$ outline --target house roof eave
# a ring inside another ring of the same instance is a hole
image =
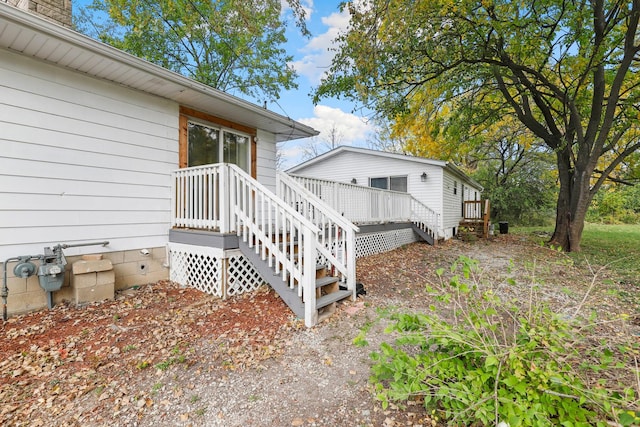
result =
[[[484,190],[482,186],[466,174],[451,162],[424,158],[403,154],[392,153],[359,147],[345,146],[339,146],[339,147],[297,165],[285,171],[288,173],[294,174],[312,165],[337,155],[343,152],[351,152],[401,160],[441,167],[446,169],[456,176],[482,191]]]
[[[243,125],[273,133],[277,142],[314,136],[318,134],[316,130],[292,119],[222,91],[218,90],[139,58],[101,42],[32,14],[0,2],[0,48],[15,52],[64,68],[177,102],[182,105]]]

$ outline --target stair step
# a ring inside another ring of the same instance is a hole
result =
[[[316,279],[316,289],[330,284],[335,283],[339,280],[337,277],[331,276],[328,276]]]
[[[352,292],[348,290],[339,290],[339,291],[328,294],[321,297],[316,300],[316,309],[322,308],[330,304],[352,296]]]

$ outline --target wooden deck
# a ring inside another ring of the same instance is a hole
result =
[[[490,215],[490,201],[488,200],[470,201],[465,201],[463,208],[463,218],[460,222],[460,227],[465,227],[487,239],[489,235]]]

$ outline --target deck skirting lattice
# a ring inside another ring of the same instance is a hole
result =
[[[254,267],[252,263],[238,251],[228,251],[228,261],[226,270],[227,296],[241,295],[240,294],[253,291],[265,283],[264,279]]]
[[[238,250],[225,251],[221,249],[194,245],[170,243],[169,248],[170,270],[170,280],[186,287],[192,287],[208,294],[224,298],[252,291],[264,284],[264,280],[250,262]]]
[[[356,235],[356,257],[359,258],[379,253],[390,251],[400,247],[420,240],[411,228],[402,229],[376,232]]]

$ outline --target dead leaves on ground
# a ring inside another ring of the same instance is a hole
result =
[[[277,295],[266,289],[224,301],[191,289],[186,289],[169,282],[161,282],[118,293],[115,301],[78,308],[61,303],[52,310],[13,317],[0,328],[0,351],[3,357],[0,363],[0,425],[52,425],[81,425],[92,419],[106,418],[129,412],[138,417],[156,404],[147,390],[136,389],[140,379],[175,369],[188,369],[195,365],[206,365],[208,369],[246,369],[282,352],[282,339],[295,323],[290,312]],[[84,401],[84,414],[78,403]]]

